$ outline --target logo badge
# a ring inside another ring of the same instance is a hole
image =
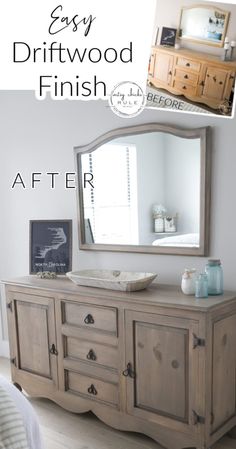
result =
[[[121,117],[130,118],[134,117],[138,115],[142,112],[145,107],[146,103],[146,97],[143,92],[142,88],[137,84],[133,82],[127,81],[119,83],[115,86],[110,95],[109,104],[113,112],[117,115]]]

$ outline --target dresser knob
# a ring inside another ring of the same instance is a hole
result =
[[[182,89],[186,90],[186,86],[183,86]]]
[[[135,378],[135,372],[133,371],[131,363],[129,362],[127,365],[126,369],[122,372],[123,376],[125,377],[129,377],[133,379]]]
[[[90,349],[86,357],[88,360],[96,361],[97,358],[95,352],[94,353],[93,349]]]
[[[50,354],[55,355],[57,356],[58,354],[58,352],[55,346],[55,344],[52,344],[51,348],[49,350]]]
[[[86,324],[94,324],[94,319],[92,315],[90,314],[89,314],[85,317],[84,322]]]
[[[186,66],[189,67],[190,67],[190,63],[186,63]]]
[[[186,79],[188,79],[189,78],[187,74],[183,77]]]
[[[217,79],[214,75],[213,79],[215,83],[217,80]]]
[[[172,71],[170,69],[169,74],[170,75],[172,75]]]
[[[97,395],[97,391],[94,385],[92,383],[91,386],[87,389],[89,390],[87,390],[89,394],[96,395]]]

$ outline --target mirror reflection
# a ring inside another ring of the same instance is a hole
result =
[[[162,132],[151,132],[115,138],[100,146],[92,152],[81,154],[81,173],[83,181],[82,196],[82,224],[84,228],[84,237],[85,243],[124,245],[147,245],[159,247],[170,247],[199,248],[200,220],[201,138],[185,138]]]
[[[229,14],[228,12],[208,6],[203,6],[200,5],[192,7],[186,7],[182,9],[180,25],[179,30],[179,35],[182,39],[195,40],[199,41],[203,43],[219,46],[223,46],[225,36],[228,22]]]

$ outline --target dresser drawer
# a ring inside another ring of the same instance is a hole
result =
[[[186,68],[189,70],[194,70],[192,71],[200,72],[201,67],[201,63],[187,58],[179,57],[177,59],[177,66],[181,67],[185,67]]]
[[[103,307],[87,304],[76,303],[67,301],[63,303],[63,322],[68,325],[71,325],[91,329],[97,330],[101,331],[105,333],[109,333],[117,335],[117,309],[108,307]]]
[[[189,95],[195,95],[196,93],[196,86],[193,86],[189,84],[179,81],[175,79],[173,85],[173,86],[176,90],[184,95],[188,94]]]
[[[175,72],[175,77],[179,80],[185,83],[192,84],[190,85],[196,86],[198,81],[198,75],[194,73],[190,72],[186,70],[184,70],[177,68]]]
[[[118,385],[113,383],[103,381],[95,378],[82,375],[82,374],[71,371],[66,371],[65,374],[66,386],[66,390],[86,397],[92,400],[104,402],[111,405],[116,406],[118,405]]]
[[[118,369],[118,348],[113,346],[99,344],[99,343],[87,341],[69,337],[65,337],[65,357],[76,359],[81,361],[85,361],[93,365],[99,365],[115,369]]]

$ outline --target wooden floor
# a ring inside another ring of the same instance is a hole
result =
[[[133,433],[117,431],[107,426],[101,422],[91,413],[79,415],[73,414],[64,410],[49,400],[43,399],[29,399],[38,415],[41,426],[44,441],[45,445],[45,449],[163,449],[159,445],[149,438],[145,436]],[[211,448],[213,449],[236,449],[236,441],[228,437],[225,437]],[[0,357],[0,374],[10,380],[10,374],[9,361]]]

